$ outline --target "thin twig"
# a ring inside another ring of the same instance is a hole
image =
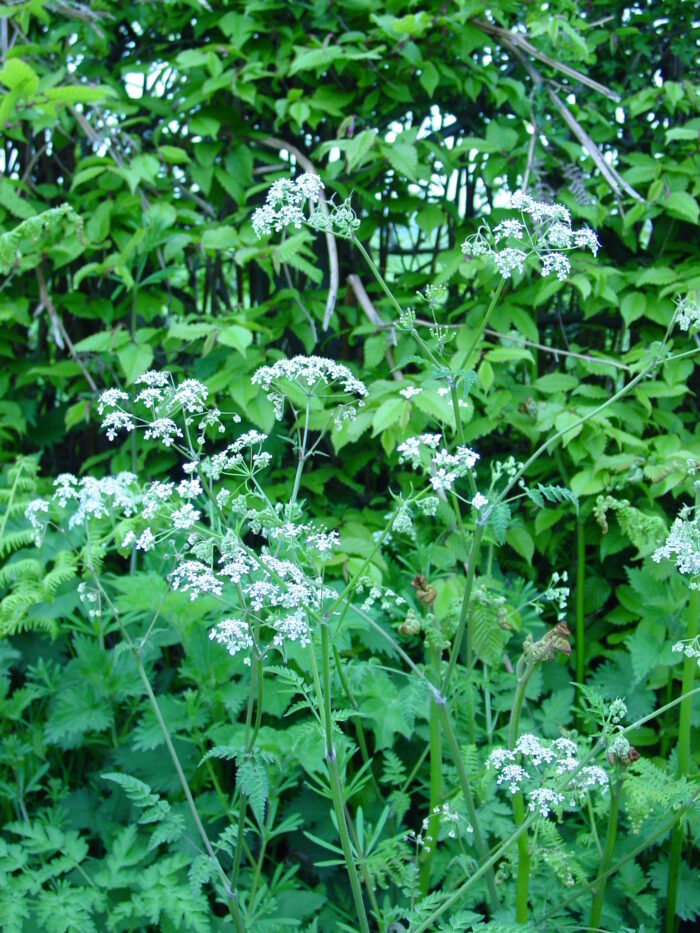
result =
[[[517,336],[497,331],[486,327],[484,333],[494,337],[527,346],[550,354],[556,357],[561,356],[567,356],[591,363],[615,368],[625,371],[630,371],[630,366],[611,359],[595,357],[590,355],[548,346]],[[442,329],[461,329],[466,328],[467,324],[440,324]],[[427,320],[415,319],[414,324],[419,326],[434,327],[433,322]],[[389,329],[394,325],[382,322],[376,325],[378,329]]]
[[[339,267],[336,241],[332,232],[328,228],[325,232],[329,263],[329,284],[328,293],[322,326],[323,330],[327,331],[335,306],[339,288]],[[313,174],[317,174],[315,167],[308,158],[295,146],[282,140],[271,137],[266,137],[261,140],[262,144],[279,151],[285,150],[292,154],[305,171]],[[319,200],[320,208],[325,217],[330,218],[326,199],[321,189],[319,193]]]
[[[354,293],[360,307],[372,324],[381,329],[385,329],[385,323],[381,318],[371,301],[361,280],[357,274],[352,274],[347,277],[347,282]],[[403,381],[403,375],[401,371],[395,368],[395,362],[389,345],[387,345],[385,352],[386,359],[394,379],[398,381]],[[391,341],[395,347],[397,343],[396,332],[394,325],[389,325],[391,336]]]
[[[311,329],[314,343],[314,346],[318,341],[318,336],[315,324],[310,313],[303,303],[299,292],[292,282],[288,264],[283,262],[281,265],[289,288],[293,292],[295,300]]]
[[[618,94],[586,75],[557,60],[553,59],[533,46],[522,34],[499,27],[494,24],[479,20],[472,20],[471,24],[481,31],[500,39],[503,45],[511,48],[516,47],[536,59],[600,93],[614,102],[618,102],[620,98]]]
[[[532,171],[534,164],[534,153],[537,134],[537,128],[531,98],[530,101],[530,118],[533,128],[532,134],[528,148],[526,167],[522,184],[522,189],[525,193],[528,187],[529,177]]]
[[[63,324],[54,307],[48,292],[41,265],[36,267],[36,276],[39,290],[40,302],[36,312],[46,309],[51,321],[57,346],[63,350],[64,343],[73,359],[80,369],[92,392],[96,394],[98,390],[94,381],[82,362]]]

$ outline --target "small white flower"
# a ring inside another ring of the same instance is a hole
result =
[[[189,592],[191,602],[203,595],[210,594],[216,596],[222,596],[222,584],[210,568],[198,561],[188,560],[179,564],[170,574],[173,590],[185,592]]]
[[[700,327],[700,304],[698,301],[698,293],[695,292],[682,297],[678,296],[675,300],[676,304],[675,319],[680,329],[686,331]]]
[[[538,811],[542,817],[548,817],[552,808],[560,806],[564,802],[564,798],[562,794],[558,793],[549,788],[543,787],[530,792],[528,805],[531,812]]]
[[[196,498],[198,496],[202,494],[203,490],[199,480],[195,478],[191,480],[183,480],[178,484],[177,493],[181,498],[186,499]]]
[[[493,230],[495,243],[498,243],[501,238],[513,238],[518,240],[522,240],[526,229],[523,223],[515,219],[507,219],[498,224]]]
[[[123,411],[119,410],[110,412],[103,417],[102,426],[106,431],[107,438],[111,441],[115,440],[118,435],[119,431],[124,430],[128,433],[135,429],[135,423],[131,415]]]
[[[478,491],[472,499],[471,502],[472,507],[479,511],[483,508],[488,504],[488,498],[480,493]]]
[[[172,523],[174,528],[182,530],[188,530],[194,526],[199,520],[201,515],[200,511],[194,509],[191,503],[188,502],[178,509],[172,512],[171,517]]]
[[[227,618],[223,620],[210,630],[209,638],[224,646],[230,655],[234,656],[241,651],[247,651],[255,646],[248,622],[242,619]],[[250,665],[251,661],[249,656],[244,659],[245,665]]]
[[[522,783],[530,777],[529,773],[522,767],[516,764],[507,764],[501,770],[497,780],[497,784],[507,784],[511,794],[516,794],[519,790]]]
[[[152,370],[144,373],[135,380],[134,384],[139,385],[145,385],[151,387],[156,387],[163,388],[169,386],[173,380],[169,371],[156,371]]]
[[[547,276],[554,272],[560,281],[564,281],[567,277],[571,270],[571,264],[568,257],[560,253],[546,253],[541,258],[541,272],[542,276]]]
[[[424,388],[419,387],[409,386],[405,388],[400,390],[399,389],[399,394],[403,396],[405,399],[409,400],[421,394]]]
[[[98,400],[98,414],[102,415],[105,408],[114,408],[119,407],[120,402],[129,400],[128,394],[116,388],[111,388],[102,392]]]
[[[160,440],[164,447],[171,447],[177,437],[183,437],[182,432],[172,420],[168,418],[159,418],[150,423],[144,434],[144,439],[151,439]]]
[[[524,264],[527,258],[527,254],[521,250],[512,248],[507,248],[494,254],[494,261],[501,275],[505,279],[510,278],[513,271],[517,270],[521,274],[524,269]]]
[[[189,413],[200,413],[204,410],[207,397],[208,397],[208,389],[204,384],[194,379],[187,379],[177,386],[171,400],[171,407],[174,405],[179,405]]]
[[[136,546],[137,550],[150,551],[155,547],[155,538],[150,528],[146,528],[136,541]],[[122,546],[124,546],[123,542]]]

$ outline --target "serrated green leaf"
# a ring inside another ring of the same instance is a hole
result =
[[[126,380],[127,385],[133,384],[136,379],[150,368],[154,356],[152,347],[148,344],[134,344],[132,343],[117,353],[118,359]]]

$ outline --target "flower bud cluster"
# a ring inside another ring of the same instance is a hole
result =
[[[467,835],[473,834],[473,827],[454,807],[450,802],[445,802],[440,806],[436,805],[433,809],[431,815],[423,820],[420,832],[411,831],[403,838],[407,841],[414,843],[417,849],[421,849],[428,854],[437,843],[438,839],[448,838],[456,840],[462,826]],[[435,836],[429,833],[431,818],[435,816],[439,816],[437,832]]]
[[[570,592],[570,588],[568,584],[568,573],[566,570],[561,573],[555,571],[552,576],[550,583],[546,591],[542,595],[543,599],[551,602],[556,606],[557,612],[557,620],[561,621],[565,619]]]
[[[683,296],[679,296],[675,299],[676,303],[676,309],[674,315],[675,320],[681,330],[688,331],[696,329],[700,327],[700,302],[698,299],[698,291]]]
[[[677,641],[672,647],[673,653],[681,654],[686,658],[695,660],[700,668],[700,637],[696,637],[692,639]]]

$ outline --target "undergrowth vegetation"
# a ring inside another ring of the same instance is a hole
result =
[[[695,677],[700,658],[700,445],[695,398],[700,307],[697,25],[689,4],[520,6],[372,0],[51,4],[29,0],[0,10],[0,273],[0,711],[0,927],[5,931],[402,931],[691,930],[699,917]]]

